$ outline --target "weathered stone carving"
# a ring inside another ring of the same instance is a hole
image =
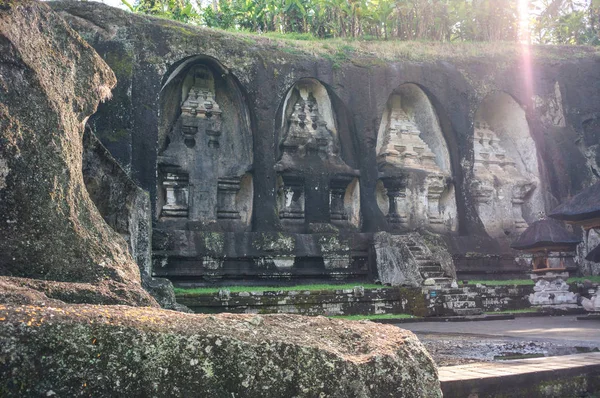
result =
[[[169,172],[165,171],[162,184],[165,191],[165,203],[162,209],[162,215],[166,217],[188,217],[189,186],[188,175],[180,172]]]
[[[303,222],[304,218],[305,201],[304,200],[304,179],[301,177],[289,175],[283,175],[281,181],[279,198],[279,215],[281,219],[298,220]]]
[[[390,224],[398,224],[404,227],[408,227],[408,219],[406,211],[406,182],[404,176],[401,175],[397,177],[386,177],[381,179],[385,188],[385,192],[388,200],[388,208],[387,219]]]
[[[403,96],[395,93],[390,99],[389,103],[388,118],[384,120],[385,126],[380,132],[378,147],[378,165],[382,182],[385,187],[389,203],[386,216],[392,228],[396,226],[404,228],[426,226],[435,230],[445,231],[452,228],[449,216],[442,213],[442,198],[445,193],[450,191],[450,176],[448,172],[442,169],[434,152],[422,135],[428,131],[422,131],[415,121],[405,110],[402,105]]]
[[[339,178],[335,178],[330,181],[330,216],[332,221],[341,221],[349,219],[344,206],[344,199],[346,192],[346,190],[352,179],[350,176],[345,178],[341,177]]]
[[[410,168],[422,170],[433,173],[442,173],[435,161],[435,155],[424,141],[420,137],[421,132],[418,127],[409,117],[401,107],[399,96],[394,96],[392,107],[390,114],[389,127],[385,134],[383,144],[378,156],[378,164],[381,166],[392,166],[396,168]]]
[[[241,181],[245,174],[244,167],[244,155],[240,161],[241,165],[231,165],[231,153],[226,153],[220,148],[224,140],[229,149],[236,149],[233,141],[242,139],[231,135],[239,134],[233,119],[238,117],[224,93],[221,98],[230,105],[223,119],[224,112],[217,100],[217,88],[214,75],[210,68],[203,64],[197,64],[190,69],[180,86],[182,100],[179,114],[168,137],[167,148],[158,156],[159,192],[159,218],[179,218],[204,224],[217,223],[222,229],[236,229],[235,223],[249,224],[250,215],[246,214],[251,208],[251,187],[245,187],[244,193],[240,195]],[[222,131],[227,128],[228,136],[224,136]]]
[[[534,179],[523,175],[517,168],[514,160],[506,154],[506,150],[501,145],[500,140],[495,132],[490,127],[486,122],[477,122],[475,126],[474,143],[474,179],[471,184],[472,193],[477,202],[480,216],[490,231],[495,231],[499,237],[507,230],[514,230],[517,234],[522,232],[529,226],[523,217],[523,206],[527,197],[535,188],[536,184]],[[495,220],[504,220],[504,225],[494,225]]]
[[[240,178],[220,178],[218,181],[218,196],[217,200],[218,204],[217,211],[217,218],[224,219],[240,219],[241,217],[236,205],[236,195],[240,189]]]
[[[348,193],[348,187],[359,173],[346,164],[340,155],[340,142],[335,130],[336,122],[326,89],[317,82],[312,80],[298,82],[286,99],[287,105],[284,109],[284,116],[288,115],[285,121],[282,139],[280,143],[281,156],[274,169],[280,173],[279,196],[279,217],[287,223],[303,224],[307,216],[305,203],[309,198],[319,204],[314,208],[329,208],[329,213],[309,214],[309,223],[318,224],[336,223],[341,225],[357,223],[357,217],[350,217],[346,208],[346,202],[353,202],[346,197],[355,193]]]
[[[205,131],[208,139],[207,143],[209,147],[219,148],[219,138],[221,134],[221,111],[219,106],[215,100],[215,88],[213,75],[207,67],[201,65],[194,68],[193,75],[194,82],[181,108],[181,129],[184,136],[184,141],[187,147],[192,148],[195,146],[195,137],[198,131]]]
[[[319,110],[319,106],[312,92],[308,86],[298,86],[299,97],[293,107],[293,111],[288,120],[289,127],[281,145],[282,153],[281,159],[275,166],[277,171],[296,170],[305,170],[309,165],[305,163],[311,155],[317,155],[328,166],[338,172],[353,175],[357,173],[345,163],[339,155],[339,140],[328,127]]]
[[[572,304],[576,304],[577,300],[575,294],[569,291],[569,286],[565,281],[569,276],[568,272],[548,272],[540,275],[532,275],[532,279],[537,282],[534,287],[534,293],[530,294],[529,300],[532,305],[551,305]]]

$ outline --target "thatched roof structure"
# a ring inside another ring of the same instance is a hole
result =
[[[586,255],[585,259],[589,261],[596,262],[600,262],[600,244],[597,246]]]
[[[568,251],[575,250],[575,248],[582,240],[567,231],[562,222],[552,219],[545,219],[534,222],[530,225],[511,246],[515,250],[526,250],[541,249],[545,248],[550,249],[554,249],[562,251]]]
[[[591,219],[600,218],[600,181],[585,189],[564,203],[555,208],[549,215],[551,217],[560,220],[574,222]]]

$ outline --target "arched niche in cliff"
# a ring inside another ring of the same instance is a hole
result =
[[[288,230],[300,232],[333,230],[329,226],[345,229],[360,229],[360,194],[359,177],[351,119],[347,110],[340,99],[317,79],[305,78],[296,82],[287,93],[281,104],[276,122],[278,134],[276,138],[276,160],[275,169],[278,174],[278,212],[281,223]]]
[[[417,84],[407,83],[398,87],[390,96],[383,114],[378,133],[376,148],[379,177],[376,195],[379,207],[386,217],[392,229],[401,229],[426,228],[439,232],[449,232],[457,230],[457,212],[455,190],[453,183],[450,157],[446,141],[435,109],[427,95]]]
[[[195,56],[175,64],[165,76],[160,99],[160,109],[157,205],[158,219],[179,227],[197,224],[202,228],[227,231],[242,231],[251,229],[253,198],[252,166],[253,162],[253,142],[248,108],[238,81],[214,58],[203,56]]]
[[[539,212],[544,210],[539,174],[536,145],[531,135],[525,112],[513,97],[503,92],[497,92],[486,97],[475,114],[473,147],[474,151],[473,182],[471,181],[471,193],[476,202],[479,216],[488,234],[494,238],[513,240],[532,222],[537,220]]]

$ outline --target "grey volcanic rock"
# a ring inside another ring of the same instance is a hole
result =
[[[395,327],[367,322],[354,322],[289,315],[190,315],[161,310],[114,306],[20,307],[3,305],[0,309],[0,349],[3,354],[0,364],[0,390],[7,396],[104,396],[183,397],[442,397],[434,362],[413,333]]]
[[[22,1],[3,3],[0,12],[0,275],[14,276],[64,282],[89,283],[90,289],[109,280],[119,285],[123,293],[137,292],[137,304],[156,305],[153,299],[141,289],[139,270],[128,252],[125,241],[106,224],[88,195],[82,178],[82,136],[87,119],[96,109],[100,101],[107,99],[116,81],[113,73],[97,54],[59,17],[42,3]],[[78,298],[74,295],[71,300],[78,303]]]
[[[376,256],[376,262],[379,281],[383,284],[395,286],[408,286],[419,287],[423,281],[418,264],[410,253],[410,251],[404,242],[402,236],[395,236],[386,232],[379,232],[374,235],[374,244]]]
[[[90,197],[109,226],[123,237],[128,244],[129,251],[138,264],[141,275],[150,275],[151,261],[151,212],[149,194],[137,186],[90,130],[86,129],[83,139],[83,174],[85,185]]]
[[[172,282],[165,278],[156,278],[144,275],[142,278],[142,285],[158,303],[164,309],[172,310],[189,313],[194,312],[184,305],[177,303]]]

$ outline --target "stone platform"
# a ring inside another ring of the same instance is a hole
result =
[[[476,398],[491,397],[526,397],[530,398],[541,397],[579,397],[600,391],[600,352],[582,354],[484,363],[442,367],[438,369],[443,392],[445,398],[462,397]]]
[[[354,289],[321,290],[280,290],[235,292],[231,292],[225,288],[215,293],[180,293],[176,295],[177,301],[199,313],[217,313],[222,312],[245,313],[292,313],[306,315],[325,315],[406,314],[432,317],[467,316],[490,312],[515,310],[529,307],[526,297],[531,291],[532,286],[494,286],[470,285],[458,288],[426,288],[391,287],[376,289],[365,289],[358,283]]]

